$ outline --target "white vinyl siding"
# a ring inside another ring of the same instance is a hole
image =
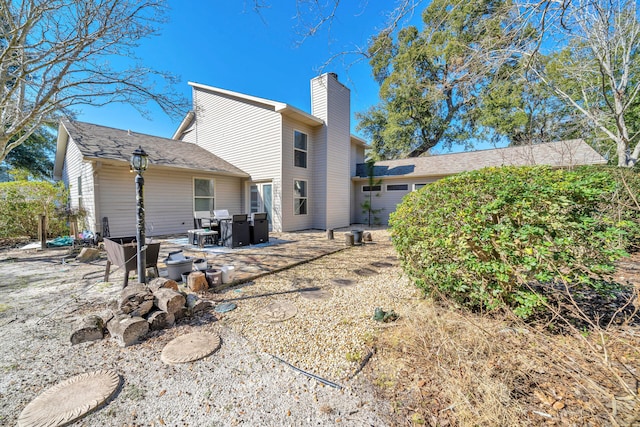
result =
[[[235,98],[231,96],[194,87],[193,95],[197,114],[195,130],[188,134],[190,140],[195,139],[191,135],[195,133],[197,144],[239,168],[251,174],[252,180],[268,180],[280,174],[282,154],[281,149],[281,115],[268,106]]]
[[[315,185],[307,188],[308,207],[313,205],[313,209],[308,209],[307,215],[294,215],[294,180],[303,180],[311,183],[315,178],[315,158],[317,154],[318,142],[313,128],[287,117],[283,117],[282,163],[283,167],[282,174],[282,186],[279,199],[275,196],[277,190],[274,185],[274,206],[277,200],[281,201],[281,213],[279,218],[282,222],[282,231],[293,231],[313,228],[320,212],[316,208],[316,195],[314,191]],[[296,130],[307,134],[307,147],[308,159],[307,168],[294,167],[294,148],[295,144],[294,137]],[[274,211],[274,217],[278,214]]]
[[[186,233],[186,230],[193,228],[193,184],[194,174],[188,171],[181,171],[165,168],[154,168],[152,164],[143,176],[145,181],[144,189],[145,223],[147,237]],[[130,173],[126,165],[120,166],[103,166],[100,173],[101,203],[102,216],[108,217],[111,237],[135,236],[135,189],[134,174]],[[215,188],[216,194],[215,209],[228,209],[230,213],[243,213],[240,194],[242,194],[242,178],[211,175],[211,179],[215,179]],[[196,176],[203,179],[207,177],[200,172]]]
[[[353,142],[351,143],[350,176],[352,177],[356,176],[356,172],[357,164],[365,162],[365,151],[363,146]],[[350,219],[350,223],[358,223],[360,220],[360,206],[357,205],[356,201],[358,190],[358,186],[352,184],[349,185],[350,191],[350,206],[351,210]]]
[[[379,187],[375,185],[371,200],[373,210],[382,209],[376,216],[380,218],[380,224],[387,224],[390,213],[395,211],[399,203],[401,203],[404,196],[413,190],[414,182],[408,182],[406,178],[398,178],[394,179],[385,177]],[[357,222],[362,223],[366,223],[368,219],[367,214],[362,212],[362,205],[369,196],[369,192],[364,190],[370,184],[365,180],[360,180],[354,184],[359,190],[356,196]],[[424,179],[421,183],[429,183],[434,182],[441,177],[432,177]],[[395,190],[389,190],[389,188],[395,188]],[[378,187],[381,190],[375,191]]]
[[[87,215],[79,221],[78,225],[79,233],[85,230],[95,230],[95,224],[96,212],[94,204],[94,193],[93,170],[91,163],[83,161],[81,153],[73,141],[70,138],[67,148],[64,167],[62,173],[63,181],[69,190],[69,204],[72,209],[78,209],[82,207]]]
[[[282,172],[284,156],[290,161],[288,168],[293,168],[293,133],[291,133],[291,147],[286,156],[283,155],[283,133],[282,115],[274,111],[273,107],[209,90],[193,87],[194,106],[197,112],[196,123],[189,127],[190,132],[183,137],[185,141],[196,143],[216,155],[251,175],[251,181],[271,181],[273,185],[273,226],[275,231],[281,231],[282,217]],[[232,201],[230,196],[220,191],[219,182],[216,180],[216,206],[220,209],[238,209],[235,213],[246,213],[240,210],[245,201],[243,186],[235,194],[236,199],[240,201],[240,205]]]
[[[350,222],[351,213],[350,209],[351,191],[349,184],[351,177],[350,92],[331,74],[326,74],[311,80],[312,114],[324,120],[326,124],[318,133],[318,150],[311,153],[315,170],[311,200],[314,207],[312,211],[321,213],[315,217],[314,228],[336,228],[348,226]]]

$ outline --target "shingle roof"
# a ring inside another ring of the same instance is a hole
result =
[[[133,151],[140,146],[144,149],[149,156],[149,162],[151,166],[155,165],[210,172],[216,172],[224,174],[245,177],[250,177],[247,173],[201,147],[195,144],[102,126],[83,122],[63,120],[62,124],[85,158],[92,159],[123,161],[129,163]]]
[[[575,139],[541,144],[447,154],[424,157],[379,161],[375,163],[374,175],[378,177],[388,176],[407,177],[444,176],[491,166],[502,166],[549,165],[553,167],[567,167],[592,164],[605,164],[607,160],[581,139]],[[366,164],[358,164],[356,173],[358,177],[367,177]]]

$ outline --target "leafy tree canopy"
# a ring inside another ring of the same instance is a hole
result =
[[[31,179],[40,180],[47,180],[51,178],[53,167],[53,158],[56,146],[56,138],[48,127],[44,127],[37,130],[28,137],[23,144],[18,146],[10,152],[0,166],[0,181],[21,180]]]
[[[483,89],[489,85],[500,66],[512,56],[514,46],[521,44],[527,32],[511,25],[513,9],[510,2],[502,0],[473,0],[466,2],[451,2],[447,0],[434,0],[424,11],[422,17],[424,27],[422,31],[412,26],[400,30],[396,37],[389,31],[382,32],[372,41],[369,51],[373,75],[380,85],[380,103],[359,116],[359,126],[371,139],[378,158],[388,158],[402,156],[419,156],[426,153],[438,143],[448,146],[455,143],[464,143],[479,135],[475,112]]]

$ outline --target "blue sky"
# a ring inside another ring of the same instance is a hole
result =
[[[168,23],[161,26],[161,35],[143,41],[137,55],[148,66],[180,76],[178,88],[190,102],[191,98],[190,81],[287,103],[308,112],[310,108],[309,80],[322,72],[336,72],[340,81],[351,89],[352,114],[366,110],[378,102],[378,87],[371,75],[371,70],[367,62],[357,55],[348,55],[337,58],[324,68],[323,64],[336,54],[365,47],[368,39],[387,23],[387,14],[395,3],[391,1],[369,0],[346,0],[341,2],[335,20],[316,35],[300,44],[302,27],[296,18],[296,0],[278,1],[272,0],[269,8],[260,9],[260,14],[253,10],[253,0],[218,1],[214,0],[168,0],[171,9]],[[117,128],[167,137],[171,137],[181,120],[173,120],[157,108],[151,108],[152,120],[147,120],[131,106],[120,104],[97,108],[84,107],[78,116],[80,120]],[[356,120],[352,115],[352,132],[355,133]],[[420,23],[419,16],[413,16],[413,23]]]

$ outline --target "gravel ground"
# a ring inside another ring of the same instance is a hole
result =
[[[395,325],[372,320],[375,307],[394,311],[402,317],[417,301],[417,293],[400,274],[398,263],[385,230],[373,231],[373,243],[348,249],[281,272],[265,276],[218,294],[208,293],[203,296],[215,302],[235,302],[237,309],[225,314],[207,311],[194,318],[182,320],[173,328],[153,333],[141,344],[122,349],[109,339],[72,346],[68,343],[72,321],[88,314],[100,313],[106,302],[119,294],[119,284],[100,283],[104,267],[90,264],[66,265],[31,256],[31,263],[3,261],[0,265],[0,371],[0,425],[14,425],[22,409],[34,398],[51,386],[77,374],[103,369],[113,369],[122,377],[122,387],[108,404],[78,421],[75,425],[96,426],[206,426],[227,425],[296,426],[318,425],[387,426],[390,403],[376,399],[371,385],[358,373],[364,362],[375,363],[368,346],[377,331]],[[199,361],[178,365],[166,365],[159,359],[163,347],[176,336],[195,331],[215,332],[222,337],[222,345],[217,352]],[[264,308],[275,301],[291,303],[297,308],[296,316],[281,322],[268,322],[263,315]],[[293,366],[317,376],[330,385],[299,373]]]

